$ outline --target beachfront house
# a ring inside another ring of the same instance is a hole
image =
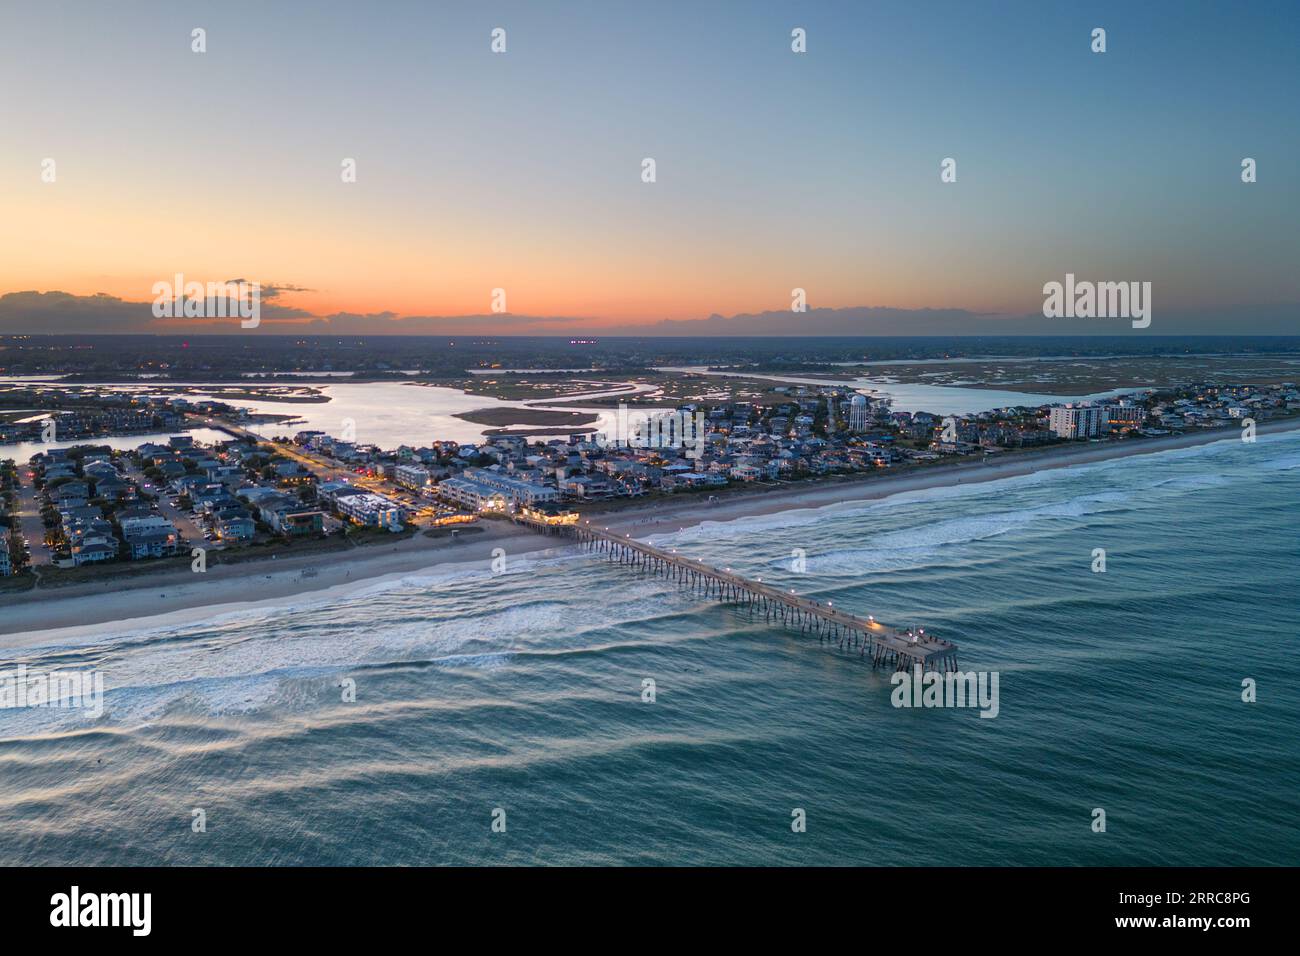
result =
[[[606,477],[599,475],[577,475],[566,479],[560,483],[560,489],[564,494],[574,497],[586,499],[595,499],[612,497],[614,493],[614,487]]]
[[[180,546],[180,535],[174,524],[160,516],[125,518],[118,523],[131,560],[137,560],[149,557],[162,557],[175,554]]]
[[[276,533],[288,536],[303,536],[324,532],[324,514],[320,510],[305,507],[298,499],[281,493],[271,488],[255,487],[241,490],[239,494],[248,500],[260,520]]]
[[[87,564],[98,563],[115,559],[118,555],[118,548],[115,543],[107,539],[101,537],[92,539],[86,538],[79,544],[74,545],[71,549],[73,564],[79,567]]]
[[[218,517],[215,521],[215,526],[218,538],[224,541],[247,541],[253,539],[255,532],[255,523],[252,517],[246,514],[233,514],[226,517]]]

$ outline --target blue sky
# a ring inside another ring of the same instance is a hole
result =
[[[13,5],[0,28],[0,198],[13,225],[0,243],[0,291],[104,292],[128,299],[160,275],[245,276],[302,289],[294,303],[310,313],[437,315],[482,312],[492,287],[511,290],[511,311],[627,322],[781,309],[799,285],[814,305],[960,308],[1012,313],[1038,308],[1043,283],[1064,275],[1153,281],[1157,308],[1225,308],[1300,302],[1297,175],[1300,5],[1292,3],[185,3]],[[340,158],[357,158],[358,183],[339,184]],[[58,184],[38,180],[43,157],[58,159]],[[1259,183],[1241,184],[1240,160],[1258,160]],[[941,158],[957,159],[958,182],[939,183]],[[489,52],[489,31],[507,29],[507,54]],[[791,28],[807,29],[808,53],[790,52]],[[659,181],[641,183],[639,162],[655,157]],[[191,53],[190,30],[207,30],[208,53]],[[1090,52],[1090,30],[1107,29],[1107,53]]]

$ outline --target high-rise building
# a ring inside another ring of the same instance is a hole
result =
[[[1051,407],[1049,418],[1049,429],[1059,437],[1070,439],[1099,437],[1107,427],[1106,409],[1100,406],[1067,405]]]

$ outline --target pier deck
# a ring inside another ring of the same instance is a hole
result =
[[[581,524],[549,524],[516,514],[513,521],[540,533],[568,538],[618,563],[659,574],[725,602],[746,605],[752,613],[763,613],[766,619],[797,627],[804,632],[815,632],[823,642],[833,641],[845,650],[857,650],[863,659],[870,657],[873,667],[890,666],[897,670],[909,670],[918,665],[924,670],[957,670],[957,645],[925,633],[924,629],[891,627],[869,616],[865,618],[767,583],[750,579],[728,569],[720,569],[668,549],[657,547],[585,522]]]

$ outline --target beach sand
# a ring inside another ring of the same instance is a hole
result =
[[[115,632],[185,623],[238,610],[275,606],[297,595],[319,594],[322,599],[333,599],[375,584],[446,564],[490,567],[493,548],[500,548],[513,557],[544,550],[558,543],[503,522],[482,522],[481,531],[453,543],[449,538],[430,539],[418,534],[390,545],[374,544],[345,551],[212,566],[203,574],[184,569],[148,576],[146,581],[109,581],[27,591],[0,597],[0,648],[14,648],[83,639],[110,624]]]
[[[0,650],[87,639],[110,623],[114,631],[180,624],[239,610],[274,605],[297,595],[316,594],[331,600],[385,579],[395,579],[444,564],[489,567],[495,547],[514,557],[563,546],[560,542],[518,529],[503,520],[488,520],[458,541],[417,535],[389,544],[373,544],[340,552],[213,566],[201,574],[186,570],[149,575],[144,581],[113,581],[0,595]],[[679,530],[704,521],[720,521],[879,499],[904,492],[998,480],[1052,469],[1197,446],[1225,440],[1239,440],[1237,432],[1224,429],[1192,433],[1164,439],[1062,446],[985,461],[972,460],[900,473],[875,473],[855,481],[799,482],[748,493],[728,495],[710,503],[698,497],[658,498],[648,504],[588,515],[592,522],[638,538]],[[1300,418],[1260,425],[1259,435],[1300,428]]]

